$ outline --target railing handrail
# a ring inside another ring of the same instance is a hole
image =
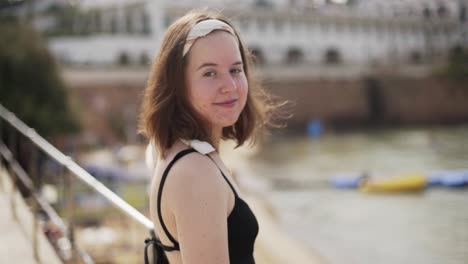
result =
[[[113,205],[119,209],[133,220],[142,225],[150,231],[154,231],[154,226],[151,220],[150,220],[140,212],[130,205],[125,201],[96,179],[90,174],[73,161],[71,157],[65,155],[37,133],[36,131],[28,126],[0,104],[0,116],[18,130],[22,134],[30,139],[33,144],[34,144],[52,158],[54,159],[67,169],[82,182],[94,189],[94,190],[105,198]]]
[[[20,181],[25,185],[28,190],[34,190],[34,184],[31,179],[27,175],[27,174],[19,164],[15,160],[14,162],[12,154],[10,151],[1,141],[0,144],[0,154],[6,161],[10,163],[11,168]],[[41,206],[47,213],[47,214],[51,219],[54,224],[58,225],[61,230],[66,231],[67,228],[59,216],[55,211],[50,204],[47,203],[42,196],[39,195],[35,192],[30,193],[37,201]]]

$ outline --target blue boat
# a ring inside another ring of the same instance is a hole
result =
[[[349,173],[347,174],[337,174],[333,176],[330,180],[331,185],[336,188],[343,189],[357,189],[360,185],[362,181],[364,178],[364,174],[362,173]]]
[[[430,186],[434,186],[457,187],[463,187],[468,185],[468,170],[447,170],[445,171],[436,171],[429,174],[428,179],[428,183]]]

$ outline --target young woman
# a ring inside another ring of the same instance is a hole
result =
[[[147,240],[160,250],[164,250],[163,261],[173,264],[195,264],[254,263],[254,244],[259,228],[257,221],[219,155],[220,140],[236,140],[238,147],[249,140],[253,143],[259,129],[268,124],[274,106],[252,77],[250,70],[251,60],[237,32],[226,18],[217,13],[204,10],[190,12],[173,23],[166,32],[158,55],[153,65],[144,95],[140,117],[140,130],[153,144],[158,154],[151,185],[150,212],[157,236],[161,240]]]

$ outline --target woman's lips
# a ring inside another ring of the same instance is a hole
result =
[[[223,101],[225,102],[215,103],[215,105],[216,105],[224,107],[232,107],[236,104],[237,100],[238,99],[232,99],[234,100]]]

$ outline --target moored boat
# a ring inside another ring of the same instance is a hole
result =
[[[399,175],[391,177],[385,180],[370,180],[364,181],[361,185],[359,189],[360,191],[368,193],[381,192],[411,192],[424,190],[427,185],[427,178],[423,174],[419,173],[409,173],[407,174]]]
[[[447,170],[445,171],[435,171],[430,173],[428,177],[428,183],[430,186],[434,186],[457,187],[463,187],[468,185],[468,170]]]
[[[340,174],[335,174],[330,180],[330,184],[334,187],[340,189],[357,189],[365,178],[365,174],[363,173],[338,173]]]

